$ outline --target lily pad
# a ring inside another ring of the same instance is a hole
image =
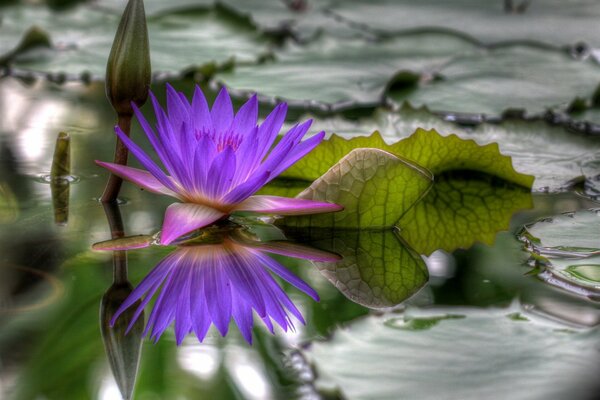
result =
[[[416,105],[425,105],[436,111],[497,115],[508,109],[523,109],[530,113],[539,113],[551,108],[566,108],[572,100],[578,97],[587,98],[591,97],[600,78],[600,67],[591,60],[581,60],[573,58],[563,51],[528,45],[513,45],[460,56],[439,71],[441,78],[422,84],[419,89],[410,92],[393,90],[388,93],[391,98],[399,102],[407,100]]]
[[[409,0],[347,0],[337,2],[329,7],[329,11],[351,23],[360,24],[379,34],[387,34],[426,27],[434,27],[464,34],[486,43],[495,43],[509,41],[533,41],[558,46],[568,45],[583,41],[594,47],[600,47],[600,34],[596,28],[597,22],[600,17],[600,4],[594,1],[580,0],[566,2],[559,0],[531,1],[522,0],[502,1],[453,0],[441,3],[435,0],[428,0],[416,2]],[[513,7],[506,7],[507,2]]]
[[[513,215],[516,211],[531,208],[533,204],[530,191],[487,176],[474,177],[473,175],[465,177],[458,174],[447,173],[435,178],[435,184],[425,197],[405,214],[396,224],[400,230],[400,236],[418,253],[429,255],[436,250],[441,249],[451,252],[459,248],[466,249],[470,247],[477,241],[492,246],[498,232],[508,229]]]
[[[394,223],[428,191],[432,183],[432,176],[426,171],[385,151],[376,149],[355,149],[296,197],[307,199],[332,202],[343,206],[345,210],[335,213],[285,218],[282,223],[286,226],[366,229],[389,228],[393,227]]]
[[[329,141],[325,141],[302,161],[284,172],[283,176],[309,180],[316,178],[318,173],[325,170],[354,147],[369,147],[380,148],[395,152],[388,143],[393,143],[412,134],[417,128],[434,129],[440,134],[446,136],[454,134],[463,139],[471,139],[481,145],[497,143],[501,154],[511,157],[514,168],[518,173],[536,176],[532,190],[540,192],[557,192],[571,189],[574,184],[583,181],[592,185],[600,174],[600,143],[595,136],[571,132],[560,126],[555,126],[539,120],[508,119],[500,123],[479,123],[471,129],[445,121],[424,107],[416,108],[405,104],[398,112],[392,112],[378,109],[373,116],[350,122],[339,118],[317,119],[316,128],[334,130],[343,137],[334,134]],[[384,140],[377,136],[366,137],[357,135],[366,135],[377,126]],[[402,147],[401,140],[396,146]]]
[[[304,45],[289,43],[281,50],[276,52],[273,60],[257,65],[248,65],[217,74],[216,79],[230,88],[247,91],[256,91],[264,95],[289,100],[340,106],[362,104],[374,104],[379,103],[390,80],[394,75],[394,87],[413,87],[419,80],[421,75],[438,69],[459,54],[472,51],[474,46],[463,39],[440,33],[413,33],[370,42],[364,39],[341,39],[323,35],[316,40]]]
[[[354,148],[365,147],[380,148],[398,156],[406,158],[431,171],[434,175],[453,170],[470,170],[489,174],[530,189],[534,178],[514,171],[510,157],[501,154],[497,144],[488,144],[484,146],[480,146],[472,140],[464,140],[455,135],[443,136],[434,130],[426,131],[418,128],[411,136],[392,145],[387,145],[379,133],[375,131],[370,137],[358,137],[348,140],[335,136],[323,143],[315,150],[286,171],[283,176],[299,179],[313,179],[323,173],[344,154]]]
[[[94,79],[103,79],[107,59],[120,17],[119,13],[83,5],[70,10],[57,13],[40,6],[25,6],[4,7],[0,11],[3,22],[0,26],[0,35],[3,39],[0,45],[0,54],[9,53],[19,42],[33,20],[38,28],[48,33],[53,46],[31,49],[25,54],[18,54],[9,61],[17,68],[41,72],[73,74],[89,73]],[[269,41],[249,24],[220,9],[210,8],[177,13],[173,12],[148,19],[152,65],[153,72],[177,73],[187,69],[209,65],[220,66],[234,60],[240,62],[255,62],[268,52]]]
[[[337,388],[346,399],[384,399],[401,398],[438,399],[450,398],[471,399],[492,399],[509,398],[519,400],[562,399],[584,400],[594,398],[599,368],[598,329],[577,331],[558,329],[562,327],[511,318],[515,311],[527,316],[519,310],[495,310],[455,309],[433,309],[427,312],[413,310],[401,317],[385,316],[364,318],[335,333],[331,341],[315,342],[304,354],[317,370],[316,386],[323,390]]]
[[[600,209],[594,209],[590,210],[563,214],[541,220],[525,227],[520,236],[524,240],[532,247],[532,251],[547,256],[551,256],[555,255],[560,256],[583,257],[594,254],[600,254]]]
[[[286,234],[301,238],[312,246],[340,255],[342,259],[337,262],[314,262],[319,271],[339,290],[349,299],[366,307],[376,309],[395,306],[409,298],[426,284],[429,276],[427,268],[422,258],[398,238],[396,232],[390,229],[378,231],[366,230],[349,230],[337,231],[317,229],[300,230],[292,232],[286,231]]]

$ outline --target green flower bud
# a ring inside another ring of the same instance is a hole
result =
[[[148,34],[143,0],[129,0],[120,22],[107,63],[106,82],[106,90],[107,96],[113,107],[119,115],[129,115],[133,113],[131,101],[140,107],[146,101],[151,80],[151,67]]]

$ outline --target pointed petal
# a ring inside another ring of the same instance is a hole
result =
[[[268,253],[281,255],[294,258],[320,262],[335,262],[339,261],[343,258],[336,254],[297,243],[286,241],[271,241],[267,242],[261,243],[256,246],[257,250]]]
[[[214,325],[224,338],[227,334],[231,318],[232,308],[231,290],[229,281],[226,274],[221,270],[228,267],[225,263],[224,265],[220,256],[216,256],[208,268],[207,278],[204,283],[204,287],[207,301],[207,307]]]
[[[211,199],[219,199],[230,190],[232,182],[236,169],[236,158],[235,151],[230,147],[228,146],[216,156],[208,172],[205,188],[205,195]]]
[[[288,168],[314,149],[323,139],[325,134],[323,131],[318,134],[310,138],[295,146],[279,164],[277,167],[273,169],[270,176],[269,181],[275,178]]]
[[[266,182],[270,175],[269,171],[261,173],[256,173],[245,182],[239,185],[234,188],[221,199],[225,204],[235,204],[240,202],[244,200],[253,194],[261,188]]]
[[[267,267],[275,274],[290,284],[314,299],[315,301],[319,301],[319,297],[316,291],[300,278],[294,274],[282,265],[272,258],[268,256],[263,254],[259,251],[256,251],[255,254],[263,263]]]
[[[172,191],[177,192],[177,187],[144,151],[136,144],[117,126],[115,128],[115,132],[124,144],[133,154],[138,160],[155,178]]]
[[[194,121],[194,126],[197,132],[201,134],[204,133],[208,133],[213,130],[213,126],[212,119],[206,99],[202,91],[198,85],[196,85],[192,101],[192,110]]]
[[[283,215],[302,215],[340,211],[344,208],[336,204],[303,199],[281,197],[277,196],[257,195],[248,198],[236,206],[235,211],[251,211],[261,213],[265,213]]]
[[[179,237],[194,230],[201,228],[214,222],[225,215],[223,212],[217,210],[203,205],[188,203],[173,203],[166,209],[161,236],[161,244],[165,245],[169,244]]]
[[[244,301],[243,297],[238,295],[239,294],[234,294],[233,298],[232,309],[232,315],[234,320],[237,325],[240,332],[246,341],[250,344],[252,344],[252,331],[253,325],[252,310],[248,304]]]
[[[244,136],[251,130],[256,126],[258,114],[258,104],[257,95],[255,94],[239,109],[233,121],[232,130],[233,134],[239,134]]]
[[[116,175],[135,184],[143,189],[154,193],[167,195],[172,197],[179,198],[176,193],[166,187],[147,171],[117,164],[95,160],[96,164],[107,169]]]
[[[258,134],[259,142],[258,146],[260,150],[257,154],[257,156],[253,161],[252,166],[254,166],[261,162],[271,147],[284,122],[287,112],[287,104],[285,103],[280,104],[271,112],[260,126]]]
[[[216,135],[220,136],[225,132],[229,131],[233,120],[233,106],[229,94],[224,86],[219,93],[213,105],[211,112],[211,116]]]

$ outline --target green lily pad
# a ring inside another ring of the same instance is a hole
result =
[[[327,104],[374,104],[380,102],[390,79],[394,76],[394,87],[414,87],[423,73],[434,71],[459,54],[473,50],[474,46],[463,39],[439,33],[414,33],[371,42],[364,39],[341,39],[323,35],[316,40],[304,45],[289,43],[281,50],[276,52],[273,60],[257,65],[248,65],[220,73],[215,78],[230,88],[247,91],[256,91],[264,95],[288,100]]]
[[[578,331],[560,329],[562,325],[551,325],[515,319],[510,317],[516,310],[496,310],[454,309],[450,308],[425,311],[410,310],[403,316],[372,316],[359,320],[348,327],[337,331],[331,340],[314,343],[303,353],[316,369],[316,387],[325,390],[339,389],[345,399],[391,399],[402,398],[435,399],[453,398],[468,399],[484,399],[509,398],[519,400],[550,399],[589,399],[594,397],[599,370],[598,328]]]
[[[433,0],[415,2],[408,0],[347,0],[337,2],[329,7],[330,11],[351,23],[366,25],[370,31],[387,34],[426,27],[433,27],[463,33],[486,43],[523,40],[539,42],[557,46],[571,45],[583,40],[594,47],[600,47],[600,34],[596,28],[598,18],[600,18],[600,4],[593,1],[579,0],[567,2],[559,0],[531,1],[514,0],[509,3],[514,5],[507,10],[505,4],[510,2],[498,1],[455,0],[441,3]]]
[[[17,45],[32,22],[49,35],[52,45],[50,49],[45,46],[15,55],[8,61],[17,68],[41,72],[74,74],[89,73],[94,79],[103,79],[108,56],[120,17],[119,13],[84,5],[57,14],[42,6],[21,6],[7,7],[0,10],[3,22],[0,26],[0,35],[3,39],[0,45],[0,54],[9,53]],[[152,68],[154,72],[178,73],[187,69],[211,65],[221,66],[233,60],[240,62],[255,62],[261,57],[268,53],[268,40],[247,23],[221,9],[211,8],[177,13],[173,12],[148,19]]]
[[[418,253],[429,255],[436,250],[441,249],[451,252],[459,248],[466,249],[470,247],[477,241],[492,246],[498,232],[508,229],[513,215],[516,211],[531,208],[533,204],[530,191],[503,181],[484,176],[476,177],[470,176],[466,177],[455,174],[444,174],[435,178],[435,184],[425,197],[405,214],[396,224],[400,230],[400,236]]]
[[[392,230],[373,231],[369,230],[349,230],[337,231],[314,229],[302,230],[285,233],[294,237],[300,237],[310,245],[343,256],[342,260],[337,262],[314,262],[318,270],[339,290],[349,299],[364,306],[375,309],[395,306],[409,298],[426,284],[429,276],[427,268],[422,258],[398,238],[396,232]]]
[[[600,208],[563,214],[540,220],[523,228],[519,235],[519,239],[525,243],[525,247],[531,253],[531,259],[539,269],[538,276],[547,283],[582,296],[592,297],[600,295]]]
[[[531,46],[515,45],[460,56],[438,72],[442,78],[427,82],[414,91],[389,91],[389,96],[396,101],[401,102],[407,100],[416,105],[425,105],[436,111],[498,115],[507,109],[523,109],[531,113],[540,113],[548,109],[557,107],[565,109],[575,97],[590,98],[600,80],[600,68],[591,60],[577,60],[562,51]]]
[[[432,176],[426,171],[385,151],[376,149],[355,149],[296,197],[335,203],[343,206],[345,210],[334,213],[285,218],[282,223],[288,226],[305,227],[347,228],[362,229],[391,228],[398,219],[428,191],[432,183]]]
[[[387,145],[379,133],[375,132],[370,137],[358,137],[348,140],[335,136],[323,143],[307,156],[295,164],[284,173],[285,177],[300,179],[314,179],[322,174],[336,161],[344,154],[355,148],[365,147],[380,148],[398,156],[406,158],[429,170],[435,175],[446,171],[459,170],[470,170],[485,173],[530,189],[533,182],[533,177],[516,172],[512,165],[511,158],[500,153],[498,145],[494,143],[481,146],[471,140],[464,140],[455,135],[443,136],[434,130],[428,131],[418,129],[413,135],[392,145]]]
[[[463,139],[471,139],[481,145],[498,143],[500,154],[511,157],[514,168],[518,173],[536,176],[532,190],[540,192],[557,192],[571,189],[574,184],[583,181],[592,185],[600,174],[600,143],[594,136],[570,132],[562,126],[554,126],[539,120],[528,121],[508,119],[500,123],[480,123],[472,128],[466,128],[443,120],[423,107],[417,109],[405,104],[398,112],[377,110],[374,116],[351,122],[338,118],[324,119],[317,118],[316,129],[336,132],[342,136],[334,135],[327,141],[325,141],[304,159],[287,170],[282,176],[292,178],[310,180],[317,177],[354,147],[370,147],[379,148],[396,153],[395,146],[401,149],[403,141],[393,145],[385,145],[407,137],[420,127],[427,129],[434,129],[440,134],[446,136],[454,134]],[[364,137],[376,127],[380,128],[381,136]],[[462,157],[459,152],[457,160]]]
[[[576,257],[581,257],[593,254],[600,254],[600,209],[593,209],[591,210],[563,214],[541,220],[525,227],[520,236],[525,241],[532,246],[532,250],[540,254],[549,256],[556,255],[562,255]]]
[[[543,263],[543,270],[537,275],[547,283],[567,291],[578,295],[597,299],[600,298],[600,255],[595,255],[582,259],[575,259],[567,257],[555,257],[545,259]]]

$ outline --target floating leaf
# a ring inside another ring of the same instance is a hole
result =
[[[389,228],[416,202],[430,189],[432,178],[429,173],[408,162],[382,150],[372,149],[354,149],[297,197],[301,198],[332,202],[344,206],[344,211],[319,215],[285,218],[282,223],[289,226],[301,226],[362,229]]]
[[[400,230],[400,236],[418,253],[428,255],[436,250],[441,249],[451,252],[459,248],[468,248],[477,242],[493,245],[497,232],[508,229],[512,216],[516,211],[533,207],[530,191],[487,176],[474,177],[473,175],[466,177],[457,174],[447,173],[435,178],[435,184],[425,197],[405,214],[397,223]]]
[[[524,400],[543,399],[592,399],[596,394],[598,372],[598,328],[579,331],[559,329],[562,325],[547,325],[511,318],[516,310],[487,310],[483,311],[464,309],[454,310],[450,308],[425,311],[410,310],[403,316],[372,316],[358,320],[344,329],[340,329],[327,342],[315,342],[304,354],[317,371],[316,388],[338,388],[346,399],[388,399],[405,398],[434,399],[453,398],[468,399],[497,398],[500,393],[503,398]]]
[[[561,0],[531,1],[524,0],[475,2],[470,0],[458,0],[441,3],[435,0],[427,0],[416,2],[409,0],[348,0],[336,2],[328,7],[329,12],[355,26],[363,26],[374,32],[381,34],[388,34],[425,27],[432,27],[469,36],[486,43],[493,43],[522,40],[539,42],[559,47],[584,41],[594,47],[600,47],[600,34],[596,28],[598,15],[600,14],[600,4],[593,1],[575,1],[567,3]]]
[[[498,115],[508,109],[523,109],[531,113],[541,113],[547,109],[557,107],[565,109],[577,97],[590,98],[594,92],[596,83],[600,81],[600,68],[591,60],[577,60],[560,50],[542,48],[534,46],[514,45],[460,56],[439,71],[441,78],[431,81],[410,92],[392,90],[389,94],[391,98],[399,102],[407,100],[416,105],[425,105],[431,109],[438,111]]]
[[[533,177],[517,173],[512,166],[511,158],[501,154],[497,144],[489,144],[481,147],[471,140],[464,140],[455,135],[443,136],[434,130],[426,131],[418,128],[413,135],[392,145],[387,145],[379,133],[375,131],[370,137],[358,137],[348,140],[334,135],[330,140],[324,142],[311,153],[286,171],[282,176],[301,179],[313,179],[323,173],[344,154],[355,148],[364,147],[379,148],[408,159],[428,169],[436,175],[446,171],[457,170],[470,170],[486,173],[528,188],[532,185]]]
[[[421,257],[403,243],[393,230],[374,231],[370,230],[349,230],[337,231],[312,229],[291,232],[285,231],[293,237],[300,237],[311,245],[343,256],[340,262],[315,262],[316,267],[333,285],[352,301],[370,308],[378,308],[391,307],[399,304],[414,294],[427,283],[429,277],[427,268]]]
[[[0,12],[2,16],[0,54],[10,52],[22,38],[31,21],[49,34],[53,46],[50,50],[46,47],[37,52],[29,51],[26,58],[22,56],[15,59],[14,67],[41,72],[73,74],[89,73],[94,79],[103,80],[107,60],[122,9],[118,12],[82,5],[64,12],[55,13],[44,7],[21,5],[3,8]],[[234,59],[238,62],[254,62],[268,53],[268,41],[248,23],[219,8],[197,8],[191,11],[166,13],[148,19],[148,28],[150,35],[150,51],[153,71],[176,73],[192,68],[213,65],[221,66]]]
[[[530,249],[536,253],[549,256],[556,255],[562,255],[574,257],[583,257],[593,254],[600,254],[600,209],[589,210],[563,214],[544,219],[526,226],[520,234],[521,239],[525,241],[533,247]]]
[[[423,108],[416,109],[405,104],[398,112],[377,110],[373,117],[364,118],[352,123],[337,118],[327,119],[319,119],[315,125],[320,129],[337,132],[348,140],[333,135],[329,141],[325,141],[303,160],[283,173],[285,177],[310,180],[316,178],[345,153],[355,147],[377,147],[393,152],[392,146],[385,146],[380,137],[371,135],[372,144],[365,136],[357,136],[371,131],[375,128],[379,129],[386,143],[390,143],[409,136],[418,128],[434,129],[443,136],[455,134],[464,139],[471,139],[482,145],[498,143],[500,153],[511,157],[515,170],[521,173],[535,176],[533,191],[554,192],[571,189],[575,183],[585,179],[586,184],[591,184],[589,190],[598,185],[600,173],[600,142],[592,135],[574,133],[560,126],[554,126],[541,120],[506,120],[500,123],[478,123],[474,128],[467,128],[445,121]]]
[[[342,40],[323,35],[313,42],[302,45],[289,42],[285,48],[275,53],[275,60],[256,65],[243,66],[218,74],[216,79],[228,87],[240,90],[257,91],[261,94],[291,100],[335,104],[351,103],[374,104],[380,101],[391,78],[395,76],[394,86],[403,88],[416,86],[422,73],[437,69],[456,55],[473,50],[473,45],[463,39],[440,33],[414,33],[372,42],[362,39],[350,39]]]
[[[531,254],[531,259],[540,270],[538,275],[541,279],[550,284],[579,295],[588,296],[600,296],[600,209],[587,210],[557,215],[525,226],[519,235],[520,240],[524,242],[527,249]]]

